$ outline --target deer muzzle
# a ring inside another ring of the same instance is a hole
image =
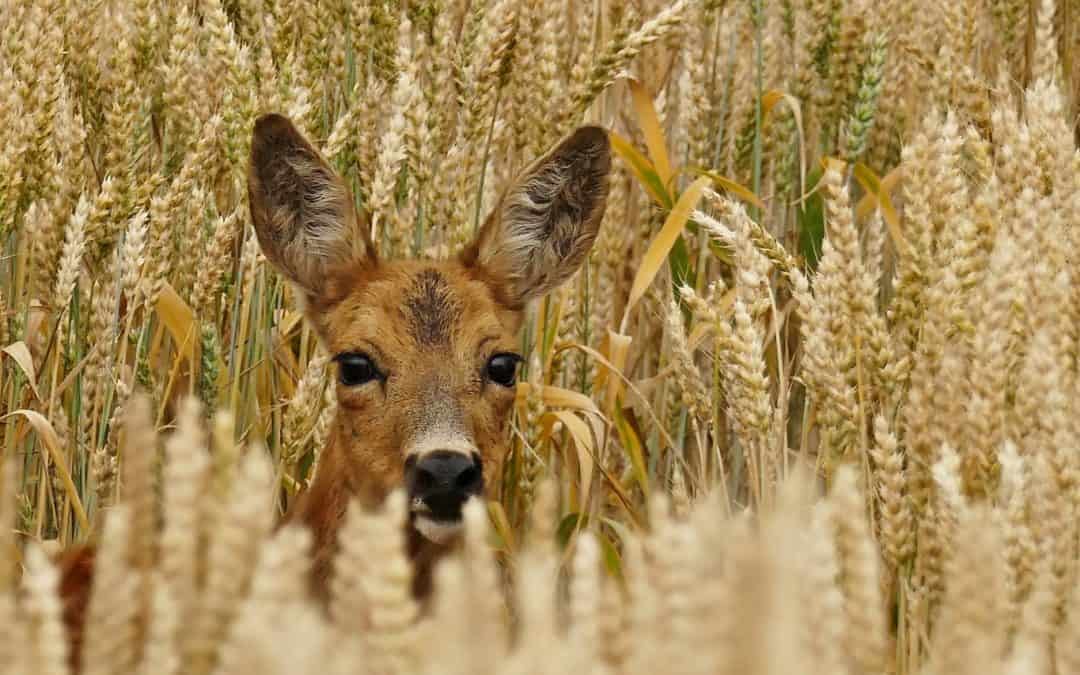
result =
[[[461,527],[462,507],[468,498],[481,496],[484,484],[481,460],[477,454],[446,450],[438,450],[408,458],[405,469],[405,481],[410,500],[414,525],[423,536],[437,543],[443,543],[457,534]]]

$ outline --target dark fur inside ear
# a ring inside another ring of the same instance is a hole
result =
[[[463,254],[463,262],[480,266],[495,283],[508,303],[519,304],[548,292],[568,279],[583,262],[596,237],[606,205],[611,165],[610,143],[606,131],[600,127],[586,126],[578,129],[547,154],[532,164],[504,194],[499,205],[485,223],[477,239]]]
[[[343,181],[286,117],[275,114],[259,117],[254,128],[248,184],[251,216],[263,253],[282,273],[310,293],[317,292],[328,270],[372,254],[362,230],[358,228],[352,198]]]

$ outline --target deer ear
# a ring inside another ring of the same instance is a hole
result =
[[[607,133],[600,127],[586,126],[577,129],[548,153],[527,167],[506,191],[474,241],[462,254],[463,263],[481,268],[510,306],[519,306],[554,289],[569,278],[582,264],[595,240],[606,205],[611,164],[610,144]]]
[[[342,178],[338,175],[286,117],[274,113],[259,118],[254,125],[248,181],[249,201],[252,219],[262,251],[278,270],[310,295],[318,295],[323,288],[327,271],[345,264],[374,258],[373,249],[365,231],[358,225],[352,197]]]

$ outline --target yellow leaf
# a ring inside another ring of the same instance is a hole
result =
[[[578,392],[550,385],[543,385],[541,395],[544,405],[550,407],[557,407],[578,410],[582,410],[597,414],[601,413],[594,402],[587,396]],[[526,382],[521,382],[517,385],[516,396],[517,402],[523,402],[527,397],[532,385]]]
[[[668,215],[664,225],[651,243],[639,265],[629,296],[623,318],[624,326],[632,308],[643,295],[667,259],[668,254],[684,228],[691,213],[700,201],[705,187],[712,179],[707,176],[699,177],[680,197],[678,201]]]
[[[867,196],[873,196],[882,215],[894,244],[900,253],[904,255],[910,253],[910,246],[904,237],[898,215],[891,201],[888,190],[884,185],[884,180],[878,177],[874,171],[864,164],[858,163],[854,166],[853,175],[867,193]]]
[[[30,424],[41,440],[53,462],[61,483],[84,533],[90,533],[90,526],[88,518],[73,481],[61,449],[58,435],[49,420],[37,411],[26,409],[21,409],[12,412],[0,418],[0,422],[16,415],[24,417]]]
[[[733,194],[744,202],[749,202],[764,211],[765,204],[751,189],[737,183],[735,181],[718,174],[714,174],[710,176],[716,185]]]
[[[592,484],[593,464],[593,457],[595,453],[595,443],[589,428],[581,418],[569,411],[562,410],[548,413],[561,422],[566,427],[573,439],[577,453],[579,469],[580,490],[583,495]]]
[[[649,153],[663,186],[670,190],[672,171],[668,157],[666,143],[654,105],[652,96],[640,81],[630,78],[628,82],[639,123],[644,136]]]
[[[833,170],[842,175],[846,170],[847,164],[845,160],[836,157],[826,156],[820,160],[823,171],[828,171]]]
[[[192,364],[196,363],[199,342],[195,320],[193,311],[167,281],[164,286],[156,304],[155,309],[172,336],[175,343],[182,354]]]
[[[41,397],[36,385],[36,377],[35,370],[31,354],[25,342],[21,341],[17,341],[5,347],[2,351],[13,359],[23,372],[27,378],[31,389],[36,399],[41,402]]]
[[[628,359],[632,337],[620,334],[608,329],[608,352],[607,357],[612,370],[621,375]],[[608,377],[605,401],[605,408],[609,413],[613,412],[622,381],[612,373]]]
[[[609,132],[609,138],[611,142],[613,151],[623,159],[630,170],[641,185],[650,195],[657,204],[667,205],[666,195],[658,190],[663,186],[659,185],[660,180],[653,164],[636,149],[630,142],[614,132]]]
[[[784,92],[777,90],[772,90],[765,92],[762,96],[762,116],[767,117],[775,105],[785,98]]]
[[[866,194],[858,203],[856,207],[856,218],[863,221],[877,205],[878,200],[877,195],[871,194]],[[880,185],[883,192],[890,193],[897,184],[902,176],[902,166],[896,166],[887,174],[881,178]]]
[[[744,201],[763,210],[766,208],[765,204],[751,189],[744,186],[735,181],[713,172],[707,171],[700,172],[710,178],[722,189],[733,194]]]

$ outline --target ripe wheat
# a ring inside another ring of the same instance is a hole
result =
[[[1070,0],[920,2],[914,0],[436,1],[12,0],[0,5],[0,393],[0,673],[65,673],[74,655],[90,673],[376,672],[837,673],[1080,673],[1080,281],[1073,280],[1080,208],[1080,6]],[[578,124],[608,127],[618,157],[607,212],[589,262],[564,288],[530,310],[509,458],[486,507],[470,504],[461,551],[438,566],[429,606],[414,604],[399,529],[403,497],[396,493],[378,513],[350,510],[324,614],[305,596],[311,534],[273,522],[315,475],[334,412],[333,373],[291,289],[266,263],[251,227],[245,184],[252,125],[262,112],[288,114],[345,178],[382,256],[443,258],[471,237],[511,176]],[[88,538],[101,544],[84,642],[68,644],[56,552]]]

